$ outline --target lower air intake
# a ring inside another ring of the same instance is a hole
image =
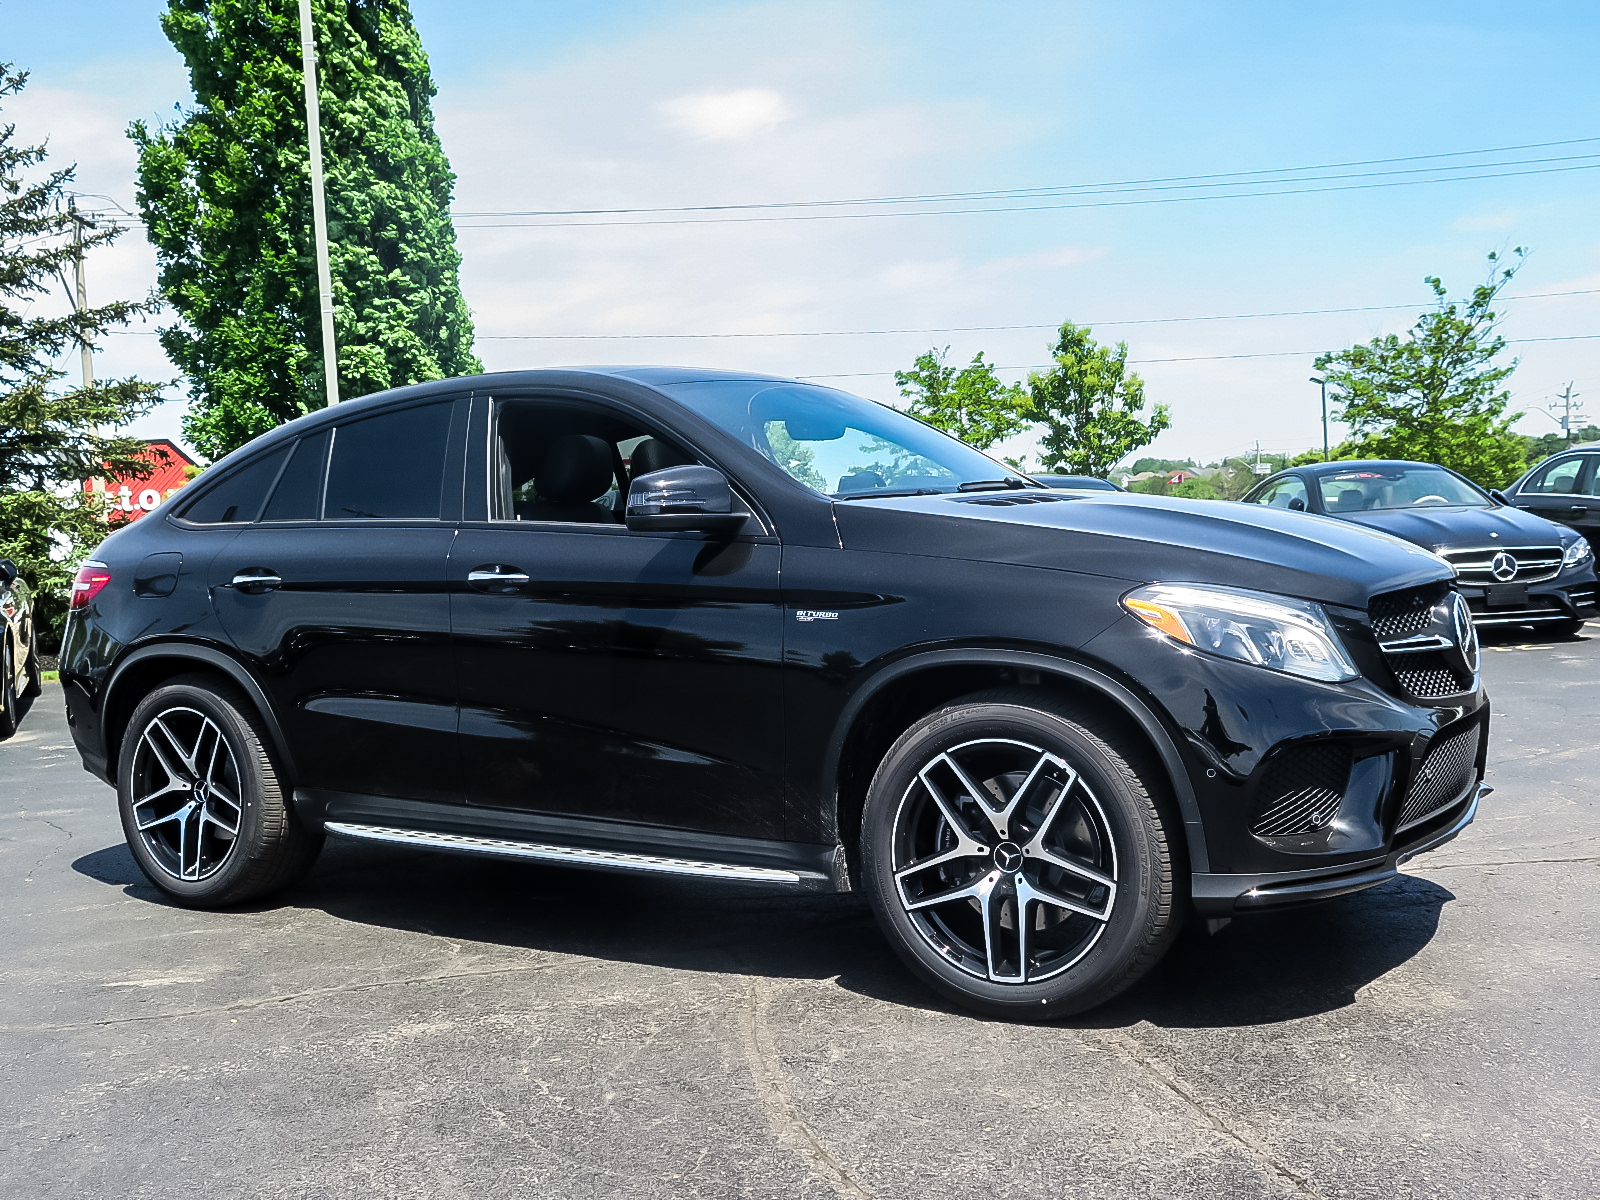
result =
[[[1438,740],[1425,757],[1403,803],[1396,827],[1397,833],[1420,823],[1457,801],[1474,780],[1482,726],[1481,722],[1474,722],[1471,727]]]
[[[1337,815],[1349,778],[1354,755],[1348,745],[1335,743],[1316,743],[1288,748],[1280,752],[1269,763],[1257,788],[1257,802],[1250,829],[1255,834],[1268,837],[1289,836],[1316,832],[1327,827]]]

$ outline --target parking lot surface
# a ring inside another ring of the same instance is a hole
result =
[[[166,905],[125,851],[111,791],[80,770],[53,684],[0,753],[0,1195],[335,1196],[1167,1197],[1592,1197],[1600,1174],[1599,748],[1600,626],[1575,642],[1489,643],[1484,668],[1496,712],[1488,779],[1496,788],[1467,832],[1385,887],[1309,909],[1237,920],[1213,938],[1192,932],[1152,976],[1112,1005],[1064,1024],[1018,1027],[954,1010],[910,978],[877,933],[864,900],[602,874],[331,841],[312,876],[274,903],[214,914]]]

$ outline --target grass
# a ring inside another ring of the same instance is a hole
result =
[[[45,670],[41,672],[41,679],[45,682],[59,682],[59,671],[53,670]]]

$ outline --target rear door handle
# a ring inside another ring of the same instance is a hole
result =
[[[260,568],[249,568],[238,572],[228,585],[246,594],[262,594],[282,586],[284,580],[270,569]]]
[[[530,576],[517,567],[500,564],[486,564],[468,572],[467,579],[469,586],[481,591],[498,594],[514,593],[530,582]]]

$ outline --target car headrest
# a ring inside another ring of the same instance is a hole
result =
[[[574,504],[594,500],[609,489],[613,476],[613,470],[610,446],[600,438],[590,435],[570,434],[554,439],[541,457],[535,477],[538,495],[543,499],[559,503]]]
[[[882,476],[874,471],[869,470],[841,476],[837,490],[840,494],[847,494],[878,489],[885,487],[885,482]]]
[[[670,467],[687,464],[692,461],[689,456],[679,451],[674,447],[655,438],[647,438],[635,446],[631,456],[630,473],[634,477]]]
[[[1337,494],[1334,512],[1360,511],[1364,508],[1365,500],[1364,493],[1359,489],[1343,489]]]

